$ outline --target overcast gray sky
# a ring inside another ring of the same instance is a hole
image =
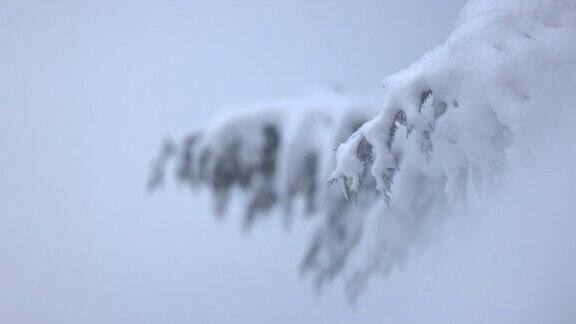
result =
[[[143,191],[149,165],[161,139],[168,134],[179,135],[205,122],[229,105],[254,100],[305,95],[318,85],[337,81],[357,90],[373,87],[386,75],[406,66],[447,37],[464,0],[328,1],[1,1],[0,19],[0,322],[5,323],[398,323],[420,322],[426,319],[490,319],[484,310],[496,305],[476,294],[484,285],[458,285],[471,280],[457,270],[462,264],[438,261],[438,256],[453,254],[466,260],[466,250],[429,252],[384,282],[375,282],[355,310],[347,306],[340,284],[333,285],[318,299],[308,283],[298,278],[297,267],[308,236],[307,225],[300,223],[291,234],[284,233],[275,221],[261,223],[247,238],[240,233],[237,219],[223,222],[212,219],[207,196],[196,197],[175,187],[151,196]],[[485,264],[478,260],[463,264],[470,269]],[[488,306],[476,308],[478,297]],[[446,277],[457,279],[446,286]]]

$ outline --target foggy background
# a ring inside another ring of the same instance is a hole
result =
[[[260,222],[248,236],[239,231],[238,215],[230,214],[224,222],[213,218],[209,199],[172,186],[151,196],[144,189],[150,163],[165,135],[179,136],[205,123],[230,105],[262,99],[307,96],[317,86],[338,81],[355,90],[374,87],[382,77],[405,67],[446,38],[464,1],[449,0],[339,1],[21,1],[2,0],[0,10],[0,323],[378,323],[467,322],[561,322],[574,315],[574,279],[558,280],[574,270],[568,228],[574,227],[574,182],[559,176],[550,181],[545,167],[541,177],[527,177],[512,186],[534,188],[549,180],[564,196],[543,196],[536,191],[524,192],[503,203],[487,219],[503,219],[501,223],[474,221],[468,224],[457,224],[449,236],[385,280],[374,280],[356,308],[348,305],[338,281],[317,297],[310,283],[298,277],[298,265],[310,232],[301,220],[289,234],[284,232],[278,218]],[[552,207],[539,210],[514,202],[552,200]],[[544,224],[537,215],[561,215]],[[570,173],[573,165],[567,162],[554,167]],[[537,261],[531,255],[535,249],[549,258]],[[569,262],[549,270],[549,264],[568,258]],[[530,234],[535,228],[544,229],[537,239]]]

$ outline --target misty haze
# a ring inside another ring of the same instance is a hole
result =
[[[565,323],[576,323],[576,80],[576,0],[378,0],[118,1],[2,0],[0,8],[0,278],[0,323]]]

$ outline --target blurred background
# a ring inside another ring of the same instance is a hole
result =
[[[255,100],[306,96],[318,86],[337,82],[356,90],[374,88],[381,78],[412,63],[448,36],[464,0],[312,1],[264,0],[234,1],[33,1],[1,0],[0,21],[0,323],[411,323],[432,319],[445,322],[455,318],[476,319],[486,315],[477,303],[484,286],[460,284],[471,278],[459,277],[459,265],[447,262],[450,253],[466,258],[465,252],[431,251],[385,281],[376,280],[356,308],[348,305],[339,284],[328,287],[319,297],[298,275],[298,264],[309,236],[308,227],[300,220],[289,234],[283,231],[278,218],[259,223],[247,237],[239,229],[239,218],[231,213],[226,221],[214,219],[208,197],[171,186],[156,195],[147,194],[144,184],[160,141],[167,135],[179,136],[203,124],[232,105]]]

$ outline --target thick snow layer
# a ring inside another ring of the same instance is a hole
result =
[[[377,182],[377,187],[386,197],[389,193],[391,179],[399,168],[399,156],[392,151],[397,124],[404,124],[407,131],[414,132],[424,154],[430,154],[435,146],[441,150],[434,155],[446,170],[450,197],[459,194],[457,188],[465,189],[471,181],[460,179],[464,175],[477,178],[494,176],[494,171],[502,170],[505,163],[505,151],[515,136],[523,146],[521,133],[526,132],[527,122],[534,114],[559,114],[562,107],[550,107],[550,94],[569,95],[574,83],[573,77],[576,48],[574,4],[563,1],[472,1],[464,10],[458,27],[443,45],[428,53],[419,61],[405,70],[384,79],[385,93],[382,112],[353,135],[338,151],[338,164],[332,178],[347,177],[357,184],[363,170],[356,151],[363,138],[371,145],[376,159],[371,171]],[[462,186],[450,185],[461,180],[469,183]],[[432,100],[430,107],[424,104],[430,96]],[[427,114],[428,108],[434,111]]]

